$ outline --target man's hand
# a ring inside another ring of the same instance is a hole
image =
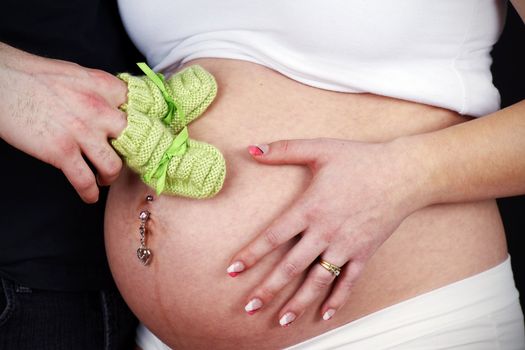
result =
[[[85,68],[73,63],[35,56],[0,43],[0,137],[8,143],[20,150],[61,170],[85,202],[97,202],[99,193],[96,176],[99,184],[108,185],[117,178],[122,166],[121,160],[110,145],[107,138],[117,138],[126,126],[126,115],[117,108],[126,101],[127,88],[125,83],[108,73],[98,70]],[[94,175],[83,156],[87,158],[96,168],[98,175]]]

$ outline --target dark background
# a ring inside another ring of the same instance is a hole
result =
[[[502,99],[502,108],[525,99],[525,24],[509,3],[506,25],[501,37],[495,46],[492,54],[494,60],[492,68],[494,79],[494,83],[500,91]],[[521,308],[525,310],[525,261],[524,254],[525,244],[520,242],[525,238],[525,195],[507,198],[499,199],[498,203],[507,234],[508,243],[516,284],[520,292]]]

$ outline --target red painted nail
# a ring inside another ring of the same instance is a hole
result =
[[[249,153],[253,156],[260,156],[264,154],[264,153],[259,147],[251,145],[248,148]]]

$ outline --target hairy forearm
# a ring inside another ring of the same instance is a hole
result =
[[[471,201],[517,195],[525,193],[525,100],[490,115],[434,132],[401,138],[395,141],[402,152],[406,152],[407,159],[416,163],[423,189],[420,195],[425,197],[422,203],[429,204]]]
[[[46,60],[49,62],[53,62],[55,60],[48,59],[44,59],[40,57],[15,48],[8,45],[4,43],[0,42],[0,68],[2,71],[4,73],[10,70],[33,72],[38,72],[42,67]],[[4,85],[3,88],[7,87],[7,85]]]

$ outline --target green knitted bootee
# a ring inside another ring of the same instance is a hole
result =
[[[213,76],[203,68],[197,65],[190,66],[172,76],[166,82],[162,74],[153,72],[142,62],[139,66],[147,76],[133,76],[127,73],[118,74],[118,77],[128,84],[128,99],[124,108],[132,108],[149,116],[161,119],[169,126],[172,133],[177,134],[187,125],[202,114],[213,101],[217,93],[217,85]]]
[[[143,181],[150,186],[156,189],[157,194],[163,193],[193,198],[209,198],[216,194],[222,187],[226,171],[225,161],[220,151],[212,145],[189,139],[186,126],[175,137],[159,119],[149,116],[128,106],[123,108],[127,113],[128,124],[126,128],[118,138],[111,141],[113,146],[123,157],[126,163],[131,169],[140,174]]]

